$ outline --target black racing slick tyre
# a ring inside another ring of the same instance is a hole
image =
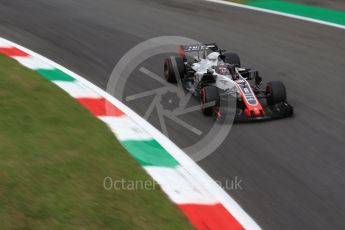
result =
[[[185,70],[184,62],[182,57],[169,57],[171,58],[167,58],[164,63],[164,75],[166,80],[171,83],[175,83],[177,82],[177,78],[178,76],[182,79],[184,78]],[[175,69],[173,63],[176,63],[176,67]]]
[[[220,101],[218,89],[216,87],[212,86],[206,86],[202,88],[200,93],[201,99],[201,109],[203,114],[207,116],[211,116],[214,112],[214,109],[219,106],[219,101]]]
[[[273,105],[281,102],[285,102],[287,97],[286,94],[286,90],[284,84],[280,81],[270,81],[272,82],[268,82],[266,88],[267,98],[267,102],[269,105]]]
[[[223,54],[224,56],[224,62],[230,64],[235,65],[235,67],[240,68],[241,66],[240,58],[238,54],[234,53],[225,53]]]

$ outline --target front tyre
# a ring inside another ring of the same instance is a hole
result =
[[[207,116],[211,116],[214,112],[215,108],[219,106],[220,101],[218,89],[214,86],[206,86],[202,88],[200,93],[201,99],[201,110],[203,114]]]
[[[287,97],[286,94],[286,90],[284,84],[280,81],[270,81],[272,82],[268,82],[266,88],[267,98],[267,102],[269,105],[273,105],[281,102],[285,102]]]
[[[224,56],[224,62],[230,64],[235,65],[235,67],[240,68],[241,66],[240,58],[238,54],[234,53],[225,53],[223,54]]]
[[[170,58],[166,58],[164,64],[164,75],[166,80],[171,83],[176,83],[177,81],[177,77],[179,77],[182,79],[184,78],[185,70],[184,62],[182,57],[168,57]],[[173,63],[176,63],[175,69]]]

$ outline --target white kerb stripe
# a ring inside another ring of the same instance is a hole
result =
[[[5,41],[0,38],[0,48],[9,48],[13,46],[10,45]]]
[[[153,179],[160,185],[162,189],[169,197],[174,203],[179,204],[213,204],[218,203],[211,193],[209,193],[205,188],[204,190],[202,185],[196,182],[195,178],[190,175],[189,172],[180,166],[175,167],[171,167],[145,166],[144,168]]]
[[[127,116],[125,115],[123,116],[116,117],[108,116],[99,116],[98,118],[105,122],[115,134],[119,141],[134,140],[138,141],[141,140],[149,140],[153,139],[151,135],[150,135],[131,119]]]
[[[53,83],[57,85],[65,91],[70,95],[75,98],[102,98],[100,95],[83,84],[77,81],[70,82],[64,81],[52,81]]]
[[[13,58],[15,59],[21,64],[28,68],[33,70],[42,69],[49,69],[47,70],[56,69],[51,65],[50,65],[39,58],[31,56],[24,57],[18,56],[14,56]]]

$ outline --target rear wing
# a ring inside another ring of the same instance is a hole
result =
[[[179,52],[180,56],[184,58],[185,61],[188,61],[187,58],[188,57],[192,57],[192,60],[189,61],[197,60],[200,60],[201,58],[205,59],[209,52],[221,52],[218,48],[218,46],[214,43],[210,43],[208,44],[204,44],[188,45],[184,45],[186,46],[181,45],[180,48]]]
[[[202,51],[208,50],[208,49],[213,51],[217,51],[218,50],[218,46],[214,43],[209,43],[211,44],[201,44],[191,45],[181,46],[181,49],[185,52]]]

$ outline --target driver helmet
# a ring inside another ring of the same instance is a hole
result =
[[[217,64],[218,58],[220,54],[219,52],[210,52],[212,53],[208,54],[207,59],[208,63],[212,66],[216,66]]]

